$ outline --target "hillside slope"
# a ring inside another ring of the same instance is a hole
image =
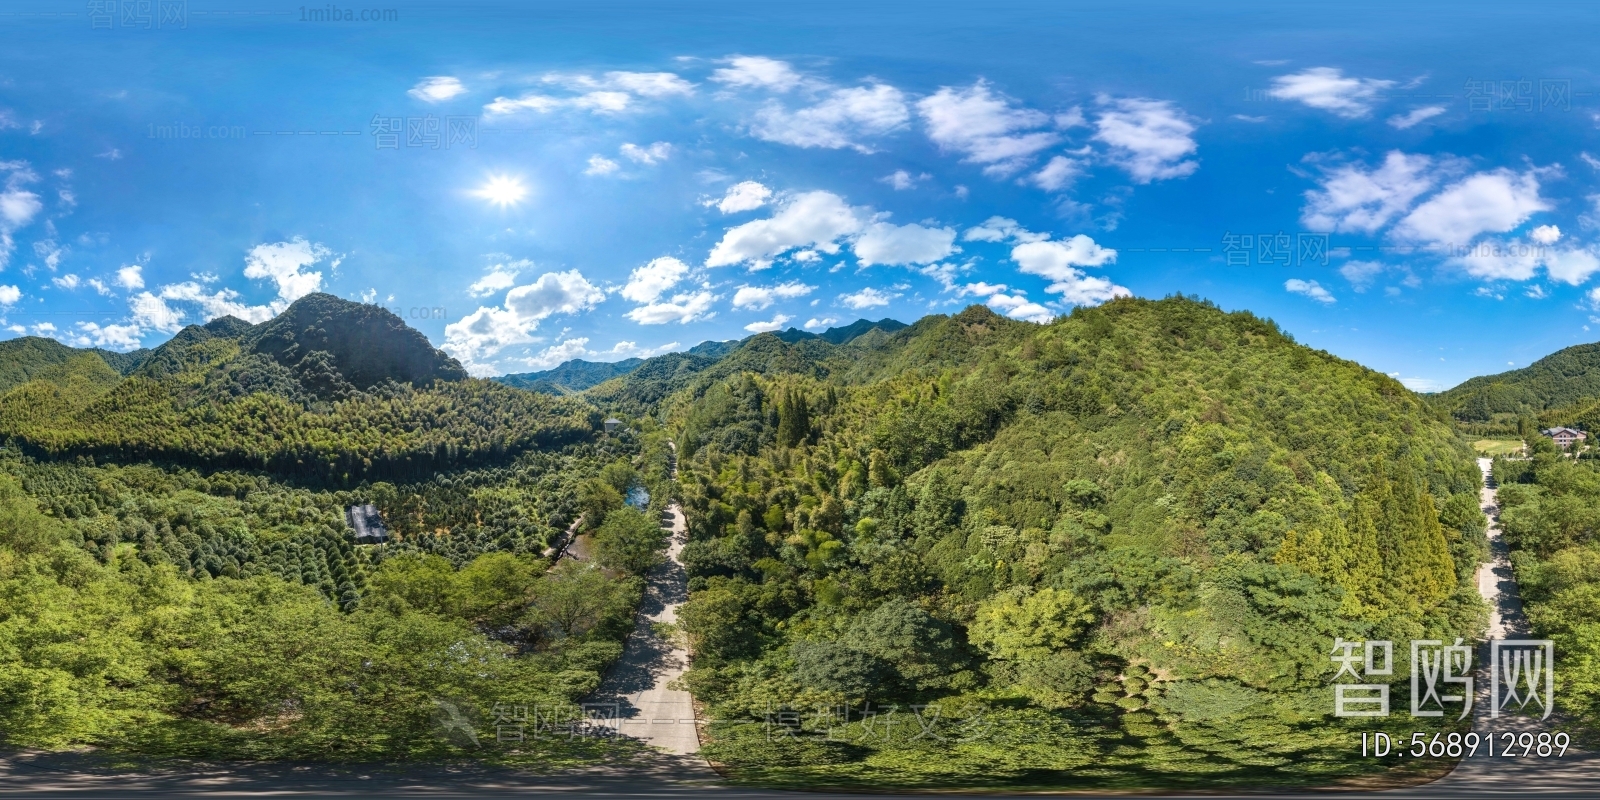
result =
[[[580,359],[569,360],[552,369],[538,372],[511,374],[495,377],[494,381],[516,388],[560,395],[582,391],[610,379],[625,375],[644,363],[643,359],[632,358],[614,362],[592,362]]]
[[[1046,711],[1072,709],[1155,744],[1208,729],[1211,704],[1249,696],[1252,722],[1224,734],[1241,765],[1264,755],[1245,739],[1291,720],[1307,732],[1292,749],[1314,751],[1312,729],[1334,736],[1319,696],[1331,675],[1328,646],[1363,631],[1471,637],[1483,609],[1467,582],[1483,543],[1472,456],[1424,400],[1389,377],[1296,344],[1268,321],[1180,297],[1159,301],[1121,300],[1044,325],[1007,320],[980,306],[837,346],[814,338],[788,344],[772,334],[754,337],[716,363],[669,379],[623,377],[590,393],[641,399],[672,386],[655,406],[677,435],[692,539],[684,552],[692,594],[680,617],[697,649],[689,684],[720,713],[738,717],[772,697],[817,696],[897,703],[1013,701]],[[720,728],[712,753],[768,770],[736,728]]]

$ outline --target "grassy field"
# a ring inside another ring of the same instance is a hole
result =
[[[1511,455],[1519,452],[1525,447],[1521,440],[1484,439],[1473,442],[1474,449],[1481,455],[1490,456]]]

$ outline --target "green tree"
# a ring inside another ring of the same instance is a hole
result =
[[[597,478],[583,482],[578,489],[578,507],[583,517],[585,527],[591,530],[599,528],[612,511],[624,506],[624,499],[621,493],[609,483]]]
[[[624,506],[609,513],[604,522],[593,534],[593,547],[596,560],[605,567],[624,571],[634,575],[645,575],[662,560],[662,553],[667,544],[668,534],[654,518],[632,507]]]
[[[1041,658],[1069,646],[1094,618],[1089,604],[1067,590],[1046,588],[1035,591],[1019,587],[996,594],[981,603],[969,628],[969,640],[994,657],[1012,660]]]
[[[619,602],[626,600],[626,589],[621,583],[610,579],[594,567],[567,560],[540,578],[532,588],[532,604],[524,619],[525,623],[541,632],[547,639],[560,640],[581,637],[602,623],[608,614],[617,613]]]

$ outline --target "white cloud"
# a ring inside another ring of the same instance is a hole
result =
[[[569,97],[559,97],[532,92],[517,98],[499,97],[483,107],[489,115],[505,115],[527,110],[546,114],[564,108],[573,108],[599,114],[617,114],[633,108],[635,98],[657,99],[674,95],[691,95],[695,89],[693,84],[672,73],[659,72],[651,73],[611,71],[598,78],[587,75],[547,75],[542,80],[547,84],[556,85],[579,94]]]
[[[70,337],[70,344],[82,347],[90,346],[123,351],[136,349],[142,345],[139,339],[141,332],[136,325],[109,325],[103,326],[90,322],[80,322],[76,324],[80,333]]]
[[[1549,210],[1552,206],[1539,196],[1540,186],[1535,171],[1517,174],[1503,168],[1490,172],[1480,172],[1447,187],[1414,209],[1397,225],[1395,232],[1403,238],[1447,244],[1464,245],[1483,233],[1504,233],[1522,224],[1534,213]]]
[[[1580,152],[1580,158],[1588,165],[1595,169],[1600,170],[1600,159],[1598,159],[1587,152]]]
[[[889,184],[895,191],[904,191],[914,188],[918,182],[928,179],[932,176],[925,172],[914,176],[907,171],[902,169],[880,179],[880,181]]]
[[[569,101],[573,107],[588,110],[597,113],[617,113],[627,110],[634,97],[626,92],[612,91],[596,91],[587,93]]]
[[[79,277],[74,274],[67,274],[58,277],[52,278],[52,283],[59,288],[70,290],[76,289],[80,282]]]
[[[609,350],[591,354],[606,357],[614,357],[619,360],[627,358],[648,358],[677,349],[680,345],[677,341],[670,342],[651,348],[643,348],[631,341],[619,341]]]
[[[1077,275],[1076,267],[1099,267],[1116,261],[1117,251],[1097,244],[1088,235],[1078,234],[1065,241],[1035,241],[1022,243],[1012,249],[1012,259],[1017,262],[1022,272],[1041,276],[1051,280],[1065,280]]]
[[[496,97],[494,101],[483,106],[488,115],[508,115],[524,110],[529,110],[541,113],[548,113],[561,107],[565,104],[563,100],[543,95],[529,94],[519,98]]]
[[[142,276],[142,266],[137,264],[123,267],[117,271],[116,283],[126,289],[131,290],[141,289],[145,286]]]
[[[602,82],[596,85],[602,88],[618,88],[642,97],[654,98],[678,95],[691,95],[694,91],[694,84],[673,73],[667,72],[644,72],[612,71],[606,73]]]
[[[85,281],[89,286],[95,289],[98,294],[105,296],[109,296],[113,294],[112,290],[102,281],[96,278],[92,278]]]
[[[656,142],[647,146],[643,147],[630,143],[623,144],[620,148],[621,155],[635,162],[646,165],[653,165],[668,158],[672,151],[672,145],[667,142]]]
[[[1319,189],[1305,192],[1307,202],[1302,212],[1302,222],[1314,231],[1374,233],[1411,207],[1416,199],[1436,186],[1440,173],[1431,157],[1424,155],[1409,155],[1396,150],[1388,153],[1380,167],[1368,170],[1359,164],[1342,165],[1325,171]]]
[[[1337,302],[1335,297],[1314,280],[1288,279],[1283,286],[1289,292],[1303,295],[1323,304],[1331,304]]]
[[[853,245],[853,250],[863,267],[880,264],[894,265],[925,264],[937,261],[959,250],[953,244],[957,232],[951,227],[931,228],[915,224],[898,226],[885,222],[874,222],[867,226]]]
[[[665,291],[678,284],[688,273],[691,268],[675,257],[659,257],[632,271],[629,280],[620,293],[624,298],[639,303],[651,303],[658,299]]]
[[[1010,241],[1018,243],[1048,240],[1050,234],[1040,234],[1031,232],[1021,227],[1015,220],[994,215],[980,225],[970,228],[964,232],[962,238],[967,241],[999,242]]]
[[[744,326],[744,329],[752,333],[758,333],[776,331],[781,330],[783,326],[793,318],[790,316],[782,314],[777,314],[771,321],[757,321]]]
[[[298,236],[289,241],[257,245],[247,253],[244,276],[253,279],[271,279],[277,287],[278,297],[271,305],[275,313],[301,297],[320,290],[323,277],[322,272],[302,271],[334,254],[327,248]]]
[[[1385,266],[1379,262],[1373,261],[1351,260],[1340,266],[1339,273],[1349,281],[1357,292],[1361,292],[1372,283],[1375,278],[1385,270]]]
[[[9,170],[4,190],[0,190],[0,269],[6,266],[15,246],[13,235],[16,231],[29,224],[43,206],[38,195],[23,188],[25,184],[38,180],[37,175],[22,161],[0,161],[0,169]]]
[[[832,317],[814,318],[808,320],[803,327],[809,330],[819,330],[835,324],[838,320]]]
[[[493,266],[489,272],[468,287],[468,294],[473,297],[485,297],[510,288],[515,285],[515,280],[521,270],[532,266],[532,262],[525,259],[507,264],[500,264]]]
[[[1417,108],[1403,115],[1394,115],[1386,121],[1391,126],[1402,130],[1411,128],[1422,122],[1442,114],[1446,111],[1445,106],[1435,105]]]
[[[1004,284],[991,284],[980,281],[958,287],[958,297],[972,296],[987,297],[1008,291],[1008,286]]]
[[[33,247],[36,257],[41,258],[48,270],[55,271],[66,254],[70,252],[69,247],[59,245],[54,239],[46,239],[34,242]],[[47,230],[53,230],[53,224],[46,222]]]
[[[1012,259],[1023,273],[1038,275],[1052,281],[1045,291],[1061,295],[1063,300],[1078,305],[1096,305],[1118,297],[1132,295],[1129,290],[1104,278],[1085,275],[1078,267],[1098,267],[1116,260],[1117,251],[1099,245],[1086,235],[1079,234],[1065,241],[1025,241],[1012,249]]]
[[[12,285],[0,285],[0,306],[8,307],[16,304],[21,299],[21,293],[19,287]]]
[[[989,307],[1012,318],[1044,324],[1054,318],[1055,313],[1042,305],[1028,300],[1021,291],[1011,295],[1002,292],[990,294],[986,302]]]
[[[546,348],[534,356],[524,359],[517,359],[535,370],[546,370],[570,360],[581,358],[591,354],[586,346],[589,340],[586,336],[568,339]]]
[[[1591,249],[1581,248],[1575,248],[1566,250],[1546,252],[1544,259],[1544,265],[1547,273],[1551,279],[1561,281],[1575,286],[1584,282],[1591,276],[1600,270],[1600,260]]]
[[[1446,388],[1444,384],[1437,380],[1418,377],[1399,378],[1402,385],[1415,392],[1435,392]]]
[[[200,304],[203,319],[208,320],[223,316],[232,316],[251,323],[265,322],[283,309],[276,304],[257,306],[246,306],[238,301],[239,293],[235,290],[224,288],[210,294],[198,283],[191,281],[161,286],[160,300],[191,302]],[[137,303],[137,297],[129,301],[131,306]],[[154,313],[152,318],[159,318],[159,313]]]
[[[32,325],[32,330],[35,335],[43,336],[53,334],[57,329],[53,323],[45,322]]]
[[[141,292],[130,299],[131,322],[139,328],[152,328],[164,333],[175,333],[183,327],[183,312],[172,308],[164,299],[149,292]]]
[[[1008,98],[992,92],[987,82],[980,80],[967,89],[942,87],[933,95],[918,101],[917,107],[926,124],[929,138],[943,150],[962,154],[964,162],[984,165],[987,175],[1008,175],[1020,170],[1039,152],[1059,142],[1061,137],[1054,132],[1037,130],[1051,124],[1051,117],[1037,110],[1013,107]]]
[[[704,203],[708,206],[714,206],[725,215],[754,209],[764,206],[773,193],[771,189],[755,181],[743,181],[730,187],[721,200],[709,200]]]
[[[817,288],[797,281],[792,281],[769,287],[757,286],[741,286],[735,294],[731,305],[736,309],[746,309],[763,310],[778,300],[802,297],[809,294]]]
[[[1394,85],[1395,81],[1346,77],[1338,68],[1316,67],[1298,73],[1276,77],[1267,95],[1277,99],[1300,102],[1313,108],[1328,111],[1342,117],[1353,119],[1367,116],[1379,92]]]
[[[611,174],[617,172],[621,166],[617,162],[596,154],[591,156],[588,160],[587,167],[582,174],[588,175],[599,176]]]
[[[846,306],[854,310],[861,310],[874,307],[886,306],[895,298],[900,297],[899,293],[887,293],[871,287],[867,287],[857,292],[849,294],[841,294],[838,299]]]
[[[708,291],[674,295],[669,302],[655,302],[635,308],[624,315],[636,322],[645,325],[663,324],[671,322],[686,324],[693,321],[711,318],[715,313],[710,311],[717,296]]]
[[[1053,157],[1041,170],[1029,177],[1030,182],[1042,189],[1052,192],[1068,188],[1083,174],[1084,166],[1080,160],[1058,155]]]
[[[770,265],[772,259],[791,249],[805,247],[831,254],[838,253],[837,239],[859,233],[866,224],[858,210],[849,206],[837,195],[824,191],[812,191],[788,197],[771,218],[748,222],[729,229],[713,248],[706,262],[708,268],[749,262],[756,270]]]
[[[532,356],[506,360],[525,365],[532,370],[545,370],[574,359],[590,359],[602,361],[614,361],[629,358],[647,358],[678,348],[678,342],[672,342],[653,348],[642,348],[632,341],[619,341],[609,350],[591,350],[587,346],[591,340],[586,337],[576,337],[561,341],[544,349]]]
[[[1071,274],[1057,281],[1046,288],[1047,292],[1061,295],[1063,301],[1075,305],[1098,305],[1116,298],[1133,296],[1131,291],[1102,277],[1086,275],[1076,270],[1071,270]]]
[[[542,320],[556,314],[574,314],[591,309],[604,300],[605,294],[576,270],[543,274],[533,283],[510,289],[502,307],[483,307],[457,321],[446,326],[444,349],[457,358],[475,374],[491,374],[494,366],[485,362],[507,346],[532,342],[532,333]]]
[[[406,93],[414,98],[429,103],[439,103],[450,99],[467,91],[466,87],[457,78],[448,76],[435,76],[425,78]]]
[[[859,141],[864,138],[883,135],[903,126],[909,119],[909,111],[903,93],[891,86],[880,83],[861,87],[833,89],[819,103],[792,111],[777,101],[771,101],[758,112],[750,132],[759,139],[806,148],[816,147],[829,149],[850,148],[865,153],[873,150]]]
[[[1129,173],[1136,183],[1142,183],[1191,175],[1198,167],[1198,162],[1188,158],[1199,149],[1192,136],[1195,126],[1182,111],[1170,102],[1136,98],[1112,99],[1102,98],[1101,102],[1109,107],[1096,121],[1097,132],[1093,138],[1110,146],[1109,160]]]
[[[1537,283],[1528,287],[1524,295],[1532,299],[1544,299],[1549,296],[1545,289]]]
[[[711,80],[737,88],[765,88],[781,92],[788,91],[801,83],[802,77],[786,62],[758,56],[735,56],[726,60],[728,67],[718,69],[713,72]]]
[[[1561,238],[1562,234],[1559,228],[1554,225],[1543,225],[1535,228],[1529,233],[1529,238],[1538,243],[1544,245],[1549,245],[1553,244]]]

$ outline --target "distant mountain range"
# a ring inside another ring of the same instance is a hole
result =
[[[571,394],[591,388],[614,378],[628,375],[645,363],[644,359],[633,358],[615,362],[594,362],[578,359],[567,361],[552,369],[538,372],[503,375],[493,379],[508,386],[555,395]],[[891,333],[906,328],[906,324],[887,318],[876,321],[861,319],[847,326],[835,327],[818,334],[791,327],[785,331],[753,336],[742,340],[706,341],[687,350],[687,355],[713,360],[722,358],[758,336],[771,335],[788,344],[814,339],[837,345],[843,345],[873,330]]]

